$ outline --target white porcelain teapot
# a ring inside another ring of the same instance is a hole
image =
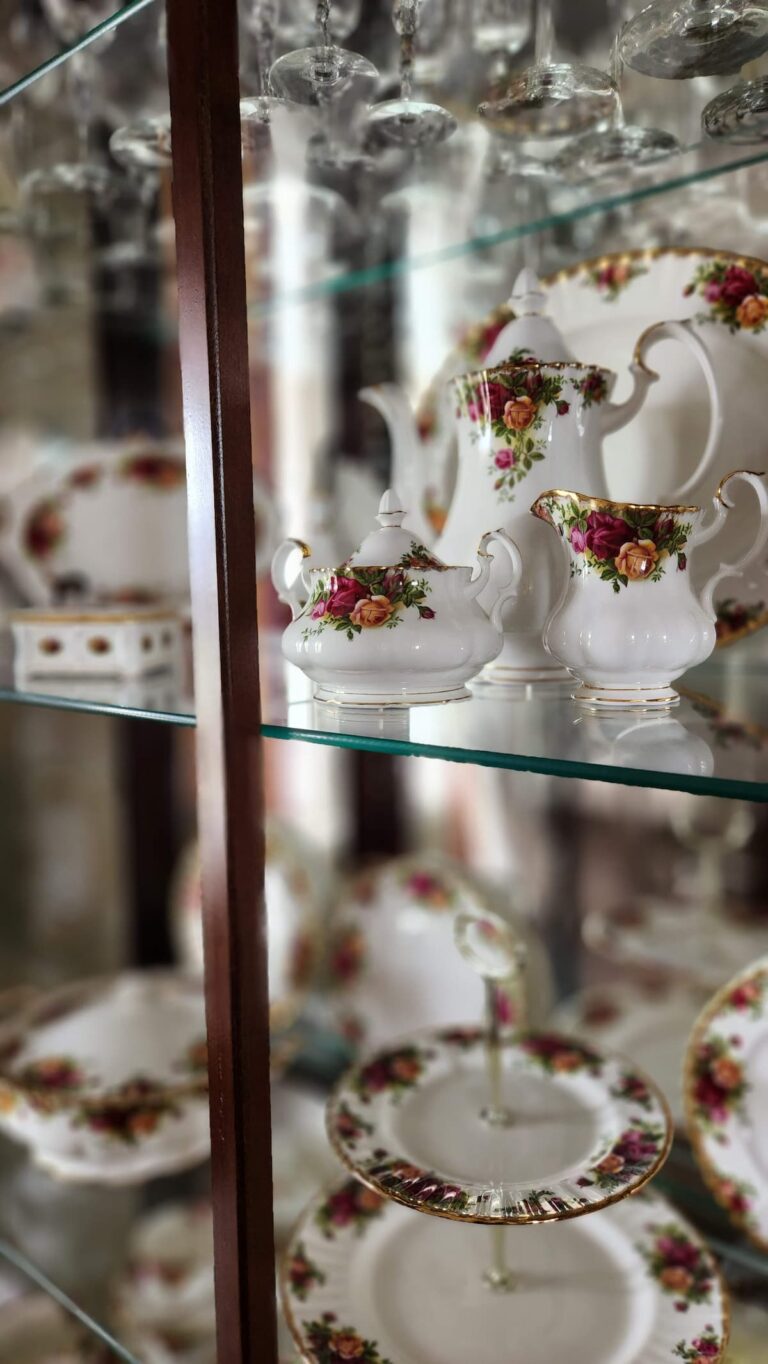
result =
[[[312,551],[298,540],[285,540],[273,557],[272,576],[279,598],[290,606],[294,619],[283,634],[282,653],[312,678],[316,700],[345,705],[388,707],[441,702],[469,697],[466,685],[500,650],[502,643],[501,606],[516,593],[523,570],[518,548],[503,530],[486,533],[481,539],[475,574],[470,567],[447,567],[403,528],[404,515],[397,492],[389,489],[382,498],[377,519],[380,527],[365,538],[359,550],[338,568],[312,568],[291,578],[290,569],[298,549],[306,559]],[[498,588],[488,614],[479,606],[479,595],[487,588],[493,559],[487,548],[494,540],[502,545],[511,564],[502,587]]]
[[[668,709],[680,701],[671,683],[686,670],[705,661],[715,647],[714,589],[724,576],[738,575],[764,548],[768,539],[768,489],[762,475],[738,470],[723,481],[714,498],[714,517],[705,525],[701,507],[618,503],[573,492],[551,490],[539,496],[529,510],[558,533],[552,541],[567,561],[566,585],[544,629],[544,643],[555,659],[581,682],[574,698],[592,711]],[[760,506],[759,529],[749,550],[735,563],[721,564],[699,595],[695,593],[688,570],[689,556],[718,532],[732,507],[728,487],[741,480],[753,488]]]
[[[652,346],[665,338],[678,341],[691,349],[703,372],[711,401],[710,433],[696,468],[674,495],[679,498],[706,473],[715,458],[722,428],[722,411],[716,376],[705,346],[687,322],[656,323],[639,337],[631,370],[634,390],[623,404],[609,401],[617,377],[610,370],[565,359],[544,361],[532,352],[514,355],[501,364],[451,378],[448,386],[453,398],[453,419],[459,442],[458,477],[444,526],[434,548],[448,562],[466,561],[485,526],[500,523],[517,541],[528,570],[523,588],[505,614],[504,649],[484,675],[491,681],[526,682],[561,678],[565,675],[542,648],[542,629],[559,591],[561,565],[540,528],[527,517],[528,500],[551,487],[582,486],[598,497],[607,493],[602,454],[603,437],[624,427],[639,411],[656,376],[645,360]],[[364,394],[387,418],[392,435],[395,467],[419,474],[417,437],[404,397],[396,388],[386,386]],[[408,525],[429,544],[431,533],[423,518],[409,518]],[[554,343],[550,334],[540,329],[543,319],[529,316],[523,319],[529,327],[535,320],[547,349]],[[489,352],[492,358],[506,345],[511,332],[507,327]],[[499,569],[493,569],[489,593],[500,587]],[[420,504],[411,486],[411,506]],[[518,490],[524,481],[524,497],[518,501]]]

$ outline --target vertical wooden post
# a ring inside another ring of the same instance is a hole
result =
[[[255,570],[240,147],[236,0],[168,0],[168,37],[184,423],[186,438],[197,726],[198,806],[203,875],[206,1010],[208,1027],[218,1347],[218,1364],[272,1364],[277,1359],[272,1211],[268,998],[263,885],[264,861]]]

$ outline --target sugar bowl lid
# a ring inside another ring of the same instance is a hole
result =
[[[500,332],[483,362],[484,366],[490,368],[503,363],[520,351],[542,362],[570,362],[576,358],[555,323],[546,313],[547,295],[535,271],[526,267],[518,275],[508,304],[516,315]]]
[[[407,514],[395,489],[388,489],[381,498],[377,518],[380,527],[372,531],[365,537],[360,546],[346,561],[345,567],[415,567],[425,570],[440,570],[446,567],[443,562],[416,539],[413,533],[403,527],[402,523]]]

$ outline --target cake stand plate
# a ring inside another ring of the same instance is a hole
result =
[[[664,1163],[671,1143],[671,1118],[664,1098],[649,1079],[622,1059],[601,1055],[573,1039],[554,1034],[534,1033],[503,1040],[498,1052],[500,1087],[492,1102],[485,1035],[477,1029],[457,1028],[415,1034],[361,1062],[342,1079],[328,1105],[328,1135],[345,1166],[375,1191],[412,1208],[441,1217],[492,1224],[554,1221],[589,1213],[639,1190]]]
[[[643,1193],[595,1216],[551,1228],[502,1229],[506,1258],[515,1284],[507,1293],[492,1292],[483,1280],[496,1231],[421,1218],[350,1181],[311,1206],[298,1226],[284,1261],[281,1286],[284,1311],[302,1358],[310,1364],[468,1364],[556,1364],[677,1364],[681,1361],[721,1361],[727,1340],[727,1305],[713,1260],[695,1233],[662,1197]]]

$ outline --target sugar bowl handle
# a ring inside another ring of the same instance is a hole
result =
[[[737,480],[744,482],[753,488],[759,502],[760,520],[757,533],[749,549],[733,563],[722,563],[703,589],[700,598],[701,604],[708,615],[715,619],[714,592],[719,583],[724,577],[740,576],[744,570],[763,550],[768,542],[768,488],[763,474],[740,470],[729,474],[720,484],[713,500],[715,513],[711,522],[700,530],[694,542],[694,549],[714,536],[721,528],[733,505],[729,495],[729,486]]]
[[[288,538],[279,545],[273,556],[271,564],[271,578],[279,600],[289,606],[294,620],[303,610],[308,598],[308,593],[303,574],[303,561],[311,556],[311,550],[306,543],[297,539]],[[289,577],[289,565],[295,561],[296,551],[300,551],[302,562],[295,576]]]

